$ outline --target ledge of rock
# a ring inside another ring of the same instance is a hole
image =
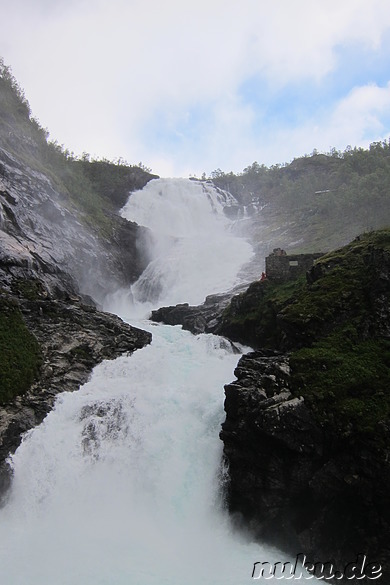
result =
[[[233,297],[246,289],[248,285],[244,284],[236,287],[230,291],[225,293],[215,294],[207,296],[204,303],[194,306],[187,303],[179,304],[174,306],[162,307],[151,312],[151,320],[158,322],[162,322],[169,325],[182,325],[183,329],[187,330],[196,335],[202,333],[217,333],[222,319],[223,312],[229,304]]]

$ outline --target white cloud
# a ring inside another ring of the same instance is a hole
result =
[[[242,163],[245,167],[261,141],[267,140],[271,151],[277,153],[276,136],[287,135],[292,130],[275,129],[273,137],[255,137],[252,122],[263,115],[238,97],[238,89],[247,78],[258,76],[268,87],[270,95],[289,83],[319,82],[337,67],[338,49],[356,43],[373,51],[381,49],[384,36],[390,29],[390,9],[387,0],[282,0],[243,0],[239,3],[222,0],[102,0],[56,1],[0,0],[3,17],[3,27],[0,50],[26,92],[34,113],[58,140],[77,152],[88,151],[95,155],[114,157],[121,156],[132,162],[164,165],[154,169],[162,174],[166,168],[178,174],[194,165],[194,170],[210,170],[216,166],[237,168],[244,156],[250,158]],[[164,127],[171,132],[180,127],[187,112],[196,107],[208,109],[209,125],[203,137],[183,136],[179,153],[166,153],[160,143],[145,143],[144,129],[149,126],[159,112],[164,119]],[[294,132],[303,137],[310,122]],[[282,160],[285,144],[280,144],[278,160]],[[339,120],[340,127],[348,134],[348,125]]]
[[[339,136],[345,136],[349,133],[351,137],[350,143],[360,142],[365,139],[367,135],[380,135],[385,129],[382,122],[382,116],[385,115],[389,120],[390,116],[390,81],[385,88],[372,84],[361,87],[354,88],[347,97],[339,103],[332,117],[332,126]]]
[[[358,42],[372,48],[378,48],[383,34],[390,27],[390,9],[387,1],[377,0],[370,1],[364,0],[328,0],[324,2],[317,0],[298,0],[294,2],[283,0],[275,0],[265,11],[262,29],[256,40],[256,49],[259,61],[267,74],[275,83],[280,84],[310,77],[318,80],[328,74],[336,65],[335,49],[340,46]]]
[[[302,126],[287,129],[279,126],[265,137],[265,144],[258,144],[258,157],[253,158],[270,165],[274,162],[288,162],[295,157],[311,153],[314,148],[328,153],[334,147],[339,150],[344,150],[347,145],[367,147],[370,143],[387,137],[390,132],[390,127],[383,126],[383,117],[390,123],[390,82],[384,87],[379,87],[374,84],[353,88],[349,94],[340,100],[331,108],[318,117],[309,118]],[[253,152],[256,152],[256,147],[252,143]]]

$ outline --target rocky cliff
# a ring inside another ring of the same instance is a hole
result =
[[[307,275],[307,279],[281,285],[262,282],[252,284],[247,292],[235,297],[223,316],[219,330],[230,338],[250,344],[258,350],[241,358],[235,373],[237,380],[226,386],[226,419],[220,432],[230,472],[228,499],[231,512],[250,526],[258,538],[269,540],[295,554],[303,552],[314,562],[334,561],[340,571],[361,552],[371,561],[382,565],[383,577],[375,582],[388,583],[390,560],[390,469],[389,460],[390,438],[390,231],[383,230],[362,236],[349,245],[320,259]]]
[[[10,481],[10,470],[5,459],[20,443],[22,433],[39,423],[51,408],[58,393],[77,389],[88,377],[94,365],[105,359],[132,352],[150,342],[150,334],[131,327],[115,316],[96,310],[107,294],[135,281],[149,261],[142,253],[142,241],[149,238],[149,231],[119,217],[118,211],[132,190],[142,188],[153,176],[142,168],[102,161],[77,160],[57,145],[47,141],[47,135],[32,117],[28,105],[15,81],[0,59],[0,355],[0,498],[5,494]]]
[[[60,190],[48,172],[38,171],[10,152],[0,147],[0,250],[2,266],[13,266],[12,275],[16,277],[19,266],[23,277],[27,275],[26,268],[44,280],[49,288],[56,287],[68,290],[72,278],[80,292],[94,297],[97,302],[101,302],[107,293],[132,282],[140,275],[148,261],[139,254],[140,239],[148,237],[148,231],[122,218],[115,213],[115,209],[107,204],[107,214],[110,218],[109,232],[103,233],[98,226],[89,226],[84,212],[74,206],[67,195]],[[144,184],[152,177],[145,174]],[[130,184],[125,193],[130,191]]]

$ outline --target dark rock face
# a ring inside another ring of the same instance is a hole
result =
[[[149,248],[148,243],[152,237],[149,229],[139,226],[135,222],[131,222],[121,217],[116,216],[116,227],[112,238],[109,243],[110,248],[115,250],[115,265],[117,276],[114,281],[120,286],[128,285],[134,283],[142,273],[150,260],[146,252]]]
[[[291,516],[291,501],[301,496],[302,486],[306,487],[322,457],[321,432],[315,424],[302,399],[292,397],[289,387],[289,365],[287,356],[275,352],[257,351],[242,357],[235,371],[238,380],[225,386],[226,399],[225,403],[226,419],[222,426],[221,437],[224,443],[224,453],[228,460],[230,473],[229,500],[231,511],[242,515],[260,538],[277,540],[279,545],[291,545],[291,523],[295,521]]]
[[[224,453],[229,466],[230,482],[227,490],[230,510],[235,518],[249,526],[259,540],[272,542],[294,556],[302,552],[313,562],[332,561],[340,571],[348,561],[354,561],[358,553],[364,553],[370,561],[380,563],[383,569],[383,583],[388,582],[390,524],[389,519],[390,465],[369,448],[355,447],[335,437],[333,442],[328,430],[318,424],[302,398],[293,396],[290,391],[289,356],[269,351],[257,351],[242,357],[235,371],[238,380],[226,386],[226,421],[222,424],[221,438],[224,443]]]
[[[182,325],[183,329],[190,331],[196,335],[202,333],[218,333],[224,309],[228,306],[233,296],[246,289],[246,285],[240,285],[229,292],[220,294],[216,294],[207,296],[203,304],[196,306],[191,306],[187,303],[179,304],[175,306],[163,307],[151,312],[151,319],[157,322],[162,322],[169,325]]]

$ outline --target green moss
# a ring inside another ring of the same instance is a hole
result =
[[[304,277],[299,277],[298,279],[281,284],[276,284],[266,280],[252,283],[246,292],[234,298],[223,314],[221,333],[241,342],[246,343],[255,347],[262,346],[277,348],[280,342],[281,332],[278,322],[278,315],[286,305],[293,302],[306,286]]]
[[[308,348],[303,348],[291,354],[290,361],[292,376],[292,389],[295,394],[303,396],[317,416],[321,423],[326,424],[330,421],[336,424],[340,433],[347,434],[353,431],[360,436],[374,437],[377,433],[379,423],[386,420],[390,414],[390,342],[382,339],[372,339],[358,342],[358,333],[351,326],[335,332]]]
[[[253,283],[245,293],[235,298],[225,312],[222,332],[250,345],[290,351],[291,381],[293,393],[304,397],[319,422],[324,425],[330,424],[335,433],[358,440],[374,440],[380,446],[385,427],[382,423],[390,418],[390,341],[380,336],[382,315],[376,312],[376,299],[389,297],[388,281],[385,276],[390,267],[390,229],[364,234],[347,246],[328,254],[317,261],[312,276],[307,283],[303,278],[283,284],[264,282]]]
[[[81,344],[71,349],[69,353],[73,360],[78,363],[81,362],[89,364],[93,364],[94,362],[92,349],[86,344]]]
[[[253,283],[246,292],[236,297],[225,311],[223,317],[222,333],[228,334],[233,331],[240,340],[258,346],[279,347],[283,339],[287,348],[310,344],[328,334],[337,326],[352,319],[356,321],[355,327],[362,326],[372,310],[371,301],[371,289],[374,282],[380,278],[379,272],[373,261],[374,256],[387,254],[390,249],[390,229],[366,234],[345,247],[324,256],[315,263],[317,277],[310,283],[303,277],[281,284],[266,281]]]
[[[1,357],[0,366],[0,404],[5,404],[11,400],[16,396],[24,393],[29,389],[37,374],[41,363],[41,359],[39,345],[35,338],[28,330],[24,322],[20,311],[15,302],[4,297],[0,297],[0,353]]]
[[[305,337],[310,342],[322,337],[344,322],[356,321],[356,327],[362,326],[372,310],[371,301],[371,292],[375,282],[380,277],[378,268],[373,260],[375,255],[384,255],[390,248],[390,230],[386,229],[362,236],[347,246],[323,257],[316,262],[316,272],[318,276],[314,282],[305,284],[295,296],[288,301],[279,316],[285,324],[292,325],[298,329],[304,330]]]
[[[30,301],[35,301],[47,296],[47,292],[44,288],[41,281],[34,279],[15,279],[12,281],[11,288],[13,293]]]

